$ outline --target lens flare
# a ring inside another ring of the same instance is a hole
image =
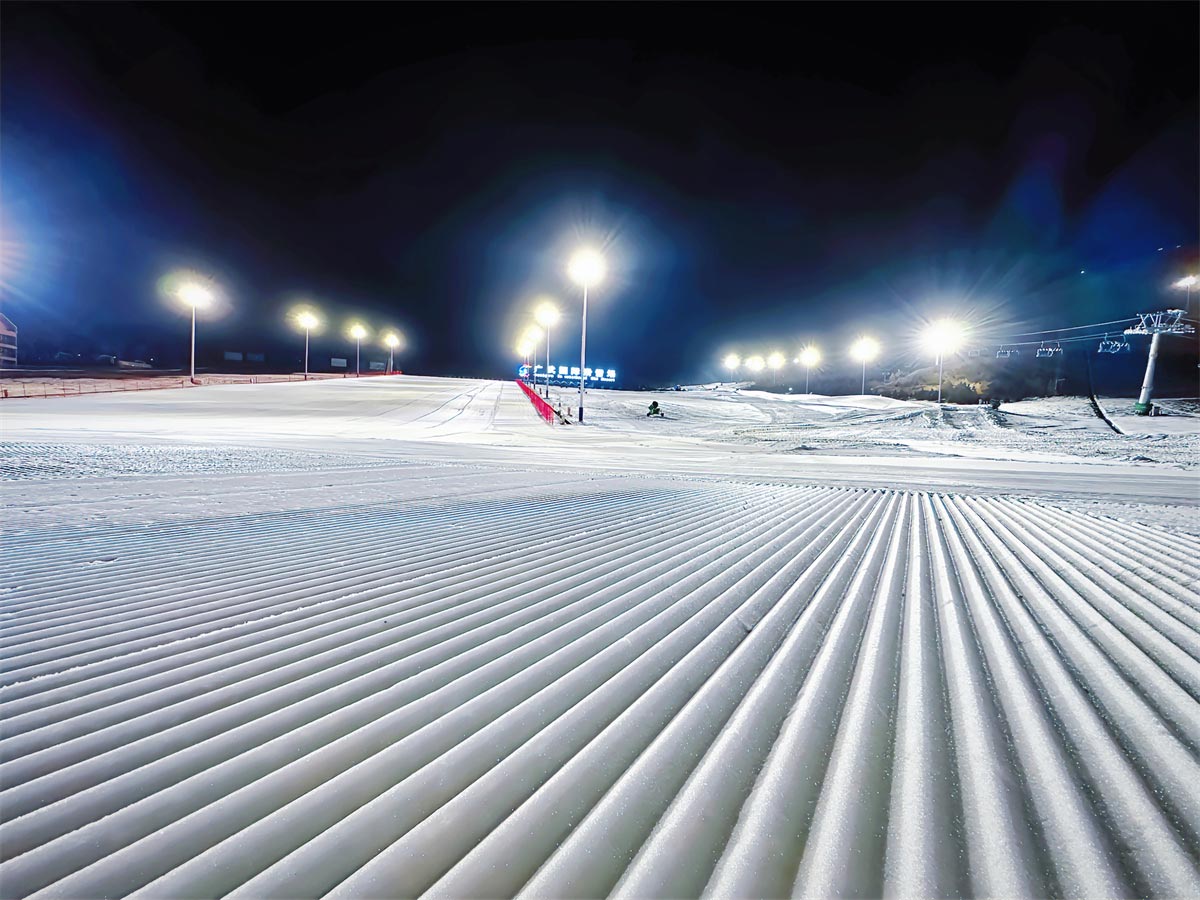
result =
[[[588,248],[581,248],[573,254],[568,264],[568,273],[572,280],[581,286],[588,287],[601,283],[606,272],[606,266],[604,258],[597,252]]]
[[[926,349],[936,357],[940,357],[957,352],[964,342],[966,330],[961,323],[951,319],[943,318],[930,323],[922,333],[922,343]]]
[[[293,316],[294,320],[298,327],[307,330],[315,329],[320,323],[319,319],[313,312],[306,310],[297,311]]]
[[[548,330],[552,328],[558,323],[561,314],[555,304],[547,300],[539,303],[534,312],[534,318],[539,325]]]
[[[878,354],[880,350],[880,345],[873,337],[863,335],[859,337],[852,345],[850,349],[850,355],[857,361],[865,363],[874,359]]]

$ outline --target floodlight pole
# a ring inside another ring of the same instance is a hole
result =
[[[809,387],[811,370],[811,366],[806,366],[806,395],[810,393]]]
[[[360,359],[361,355],[361,338],[356,338],[356,377],[360,377],[361,373]]]
[[[193,384],[196,382],[195,371],[195,356],[196,334],[196,303],[192,303],[191,344],[191,352],[190,379]]]
[[[938,373],[939,377],[938,386],[938,394],[937,401],[940,408],[942,400],[943,359],[943,355],[940,351],[938,354]]]
[[[585,376],[586,342],[587,306],[588,296],[588,286],[586,281],[583,286],[583,309],[582,318],[581,351],[580,381],[579,396],[578,423],[582,425],[584,418]]]
[[[866,358],[862,362],[862,379],[861,394],[865,396],[865,376]]]
[[[304,371],[304,379],[307,380],[309,373],[309,342],[310,326],[305,326],[305,348]]]
[[[388,375],[392,374],[393,367],[394,353],[394,348],[389,345],[389,352]]]
[[[545,396],[548,400],[550,396],[549,371],[550,347],[550,333],[551,329],[548,325],[546,328],[546,366],[545,375],[546,381]]]

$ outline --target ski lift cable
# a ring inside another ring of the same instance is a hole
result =
[[[1085,325],[1018,333],[1014,333],[1011,337],[1022,337],[1088,329],[1137,321],[1138,316],[1131,316],[1123,319]],[[1013,343],[1010,341],[1000,341],[996,340],[994,342]]]
[[[1105,338],[1106,332],[1086,335],[1074,336],[1044,340],[1016,341],[990,341],[992,345],[1002,347],[1039,346],[1044,344],[1086,342],[1099,340]]]

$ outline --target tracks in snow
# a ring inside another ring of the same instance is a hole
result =
[[[375,505],[74,534],[26,533],[6,541],[1,633],[0,880],[7,895],[297,896],[429,893],[442,896],[746,895],[1196,895],[1200,844],[1200,541],[1017,501],[910,492],[605,480],[574,491],[530,488],[524,498]]]

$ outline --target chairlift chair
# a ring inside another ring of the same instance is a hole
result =
[[[1054,342],[1048,346],[1044,341],[1041,346],[1036,351],[1036,358],[1051,358],[1062,354],[1062,350],[1061,346],[1058,342]]]

